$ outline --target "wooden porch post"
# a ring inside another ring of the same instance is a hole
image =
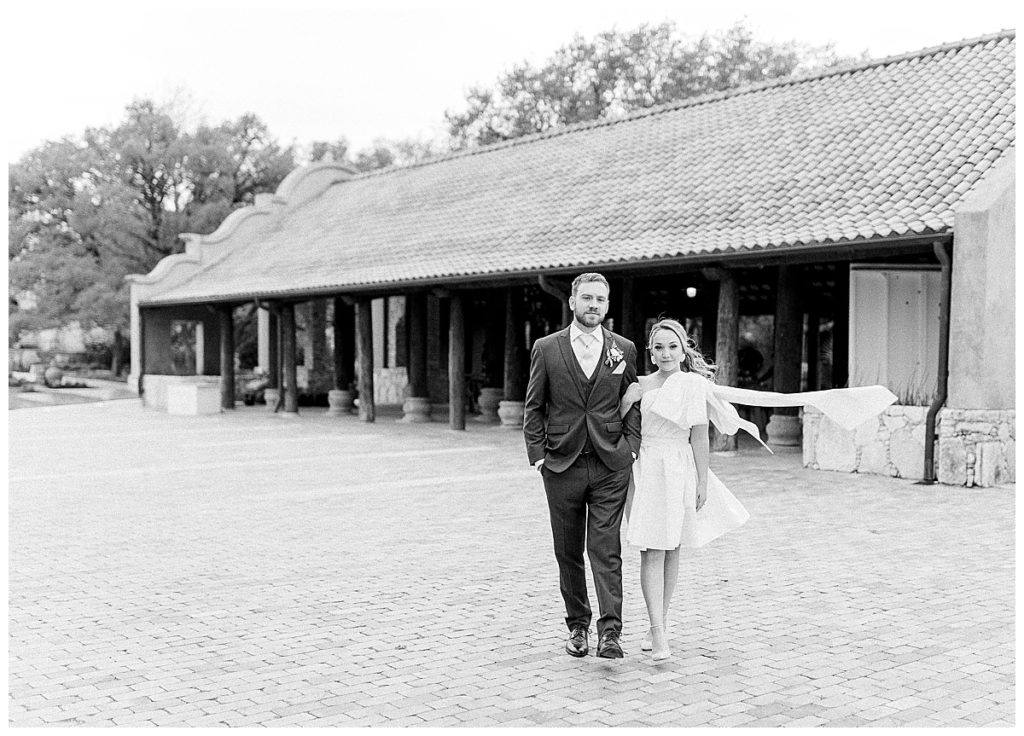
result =
[[[372,309],[371,298],[361,297],[355,302],[356,330],[356,349],[359,368],[358,375],[359,403],[359,420],[366,422],[375,422],[374,371]]]
[[[401,421],[412,423],[421,423],[430,421],[430,406],[428,382],[427,354],[428,348],[427,315],[427,296],[425,292],[416,292],[406,295],[405,310],[407,334],[409,389],[410,395],[403,404],[403,417]]]
[[[701,312],[701,349],[705,355],[717,355],[717,330],[719,294],[720,286],[718,282],[709,280],[700,290]]]
[[[453,290],[450,299],[449,345],[449,388],[450,428],[456,430],[464,430],[466,423],[466,385],[465,366],[466,344],[464,307],[463,296]]]
[[[280,328],[277,310],[268,309],[267,352],[268,388],[280,389]]]
[[[837,264],[835,276],[834,292],[834,314],[832,340],[832,387],[839,388],[846,387],[849,379],[849,311],[850,289],[850,269],[848,263]]]
[[[333,299],[334,318],[333,322],[334,340],[333,359],[334,363],[334,388],[343,391],[350,391],[354,378],[355,344],[354,311],[351,303],[341,297],[337,297]]]
[[[634,343],[638,351],[637,364],[637,370],[639,374],[646,374],[650,366],[648,353],[646,349],[647,337],[645,333],[646,319],[644,312],[644,303],[643,294],[638,285],[636,277],[623,277],[622,282],[622,293],[619,297],[622,301],[622,334]]]
[[[231,304],[218,307],[220,327],[220,383],[221,409],[233,409],[235,406],[234,337],[233,308]]]
[[[282,362],[284,401],[284,414],[298,414],[298,391],[297,378],[295,304],[291,302],[282,304],[280,317]]]
[[[621,324],[617,331],[635,344],[641,354],[644,349],[642,336],[637,335],[635,330],[636,318],[635,312],[636,308],[634,297],[634,278],[630,276],[621,278],[621,292],[618,296],[621,315]]]
[[[275,389],[279,386],[278,379],[273,369],[277,357],[278,347],[276,343],[277,339],[277,315],[270,304],[257,305],[257,331],[258,353],[258,365],[266,371],[268,382],[266,388]]]
[[[329,415],[346,415],[352,412],[354,395],[353,391],[355,351],[354,316],[350,301],[343,297],[336,297],[332,300],[333,318],[333,365],[332,388],[328,393]]]
[[[739,295],[738,283],[734,274],[724,269],[707,269],[703,272],[707,278],[718,282],[718,304],[715,331],[715,361],[718,367],[716,382],[722,385],[736,386],[738,376]],[[716,451],[735,451],[738,447],[737,435],[723,435],[712,427],[712,449]]]
[[[267,342],[267,360],[268,382],[264,392],[265,407],[270,411],[275,412],[282,408],[283,396],[281,389],[283,385],[282,372],[282,345],[281,314],[282,308],[279,302],[268,300],[266,304],[266,308],[268,315],[268,322],[266,334]]]
[[[802,354],[802,332],[803,322],[794,266],[780,265],[778,271],[774,328],[774,346],[773,389],[779,392],[796,392],[800,390]],[[771,415],[767,430],[771,443],[783,446],[798,446],[801,441],[801,429],[797,408],[776,408]]]
[[[302,305],[302,315],[305,327],[302,337],[304,365],[307,370],[308,391],[310,395],[317,396],[325,394],[332,388],[333,378],[333,370],[328,369],[326,330],[327,300],[322,298],[311,298]]]
[[[818,304],[814,301],[809,307],[807,315],[806,349],[807,371],[807,385],[806,390],[813,391],[819,390],[819,327],[820,321]]]
[[[520,305],[521,301],[515,287],[506,287],[505,295],[504,368],[503,375],[504,399],[499,404],[498,413],[502,427],[522,429],[524,416],[525,380],[523,362],[523,351],[520,344],[523,323]]]

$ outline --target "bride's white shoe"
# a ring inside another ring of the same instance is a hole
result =
[[[652,640],[652,659],[655,661],[662,661],[670,658],[671,654],[667,640],[667,632],[664,631],[664,627],[659,626],[657,627],[652,627],[649,633],[650,633]],[[654,633],[656,629],[663,629],[662,634],[664,638],[664,646],[661,648],[653,649]]]
[[[653,639],[652,630],[648,629],[643,638],[640,647],[641,651],[651,651],[653,647]],[[667,622],[665,625],[666,634],[667,636],[668,627]]]

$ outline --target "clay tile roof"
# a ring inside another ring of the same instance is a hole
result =
[[[457,153],[412,166],[367,173],[330,185],[304,205],[287,209],[270,231],[229,242],[223,253],[184,282],[144,300],[152,304],[365,289],[374,285],[456,282],[499,273],[533,273],[553,268],[642,262],[660,258],[737,252],[951,231],[955,206],[1014,142],[1015,32],[1004,32],[807,77],[755,85],[647,110],[616,120],[585,124]]]

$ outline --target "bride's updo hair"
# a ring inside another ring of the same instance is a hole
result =
[[[707,361],[697,347],[695,341],[688,337],[682,324],[676,320],[668,318],[661,318],[654,324],[649,334],[647,347],[649,352],[652,348],[655,334],[661,330],[666,329],[675,333],[679,339],[683,349],[683,357],[681,363],[681,370],[696,373],[714,383],[717,366]]]

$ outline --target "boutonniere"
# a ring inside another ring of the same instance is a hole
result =
[[[608,367],[612,367],[623,359],[624,355],[621,349],[616,344],[612,343],[607,351],[607,356],[605,363]]]

